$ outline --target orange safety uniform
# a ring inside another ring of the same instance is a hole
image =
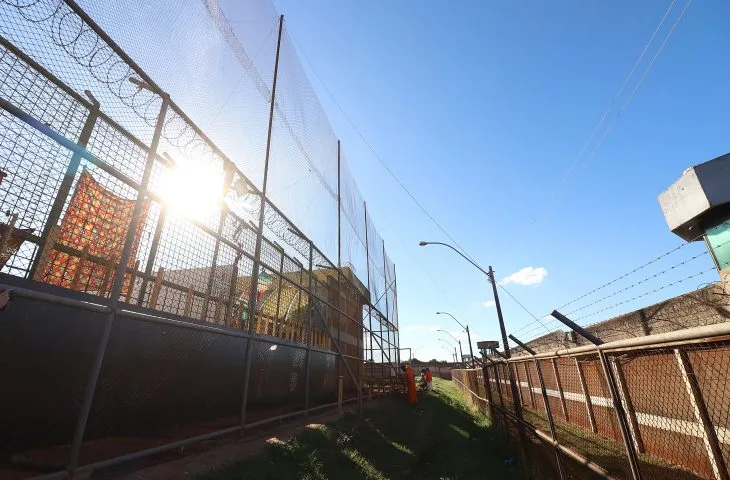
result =
[[[432,382],[432,373],[428,370],[426,370],[425,373],[425,378],[426,382]]]
[[[407,385],[407,391],[408,395],[409,403],[413,404],[417,404],[416,384],[415,379],[415,375],[414,371],[410,366],[406,366],[406,369],[404,373],[404,377],[406,381]]]

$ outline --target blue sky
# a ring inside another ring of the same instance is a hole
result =
[[[651,36],[670,1],[455,2],[363,2],[275,0],[292,34],[332,93],[370,143],[419,200],[482,265],[494,265],[499,280],[528,266],[548,271],[539,285],[510,284],[506,287],[538,317],[682,243],[667,230],[656,196],[688,167],[727,152],[730,101],[725,80],[730,72],[730,58],[726,53],[730,33],[724,20],[730,12],[727,2],[693,2],[637,91],[593,156],[585,155],[578,160],[587,163],[578,177],[560,183]],[[418,240],[446,240],[388,176],[328,96],[318,79],[310,75],[397,267],[402,345],[417,348],[417,356],[446,358],[434,328],[443,327],[457,334],[457,326],[433,314],[446,309],[469,323],[480,339],[498,339],[495,309],[481,306],[492,297],[482,275],[446,249],[416,247]],[[631,298],[712,267],[708,255],[585,310],[584,314]],[[717,277],[712,271],[582,321],[588,323],[692,289]],[[703,244],[688,246],[587,300],[595,300],[704,251]],[[629,86],[606,118],[611,123],[686,3],[677,1]],[[515,330],[533,320],[508,298],[502,297],[508,330]]]

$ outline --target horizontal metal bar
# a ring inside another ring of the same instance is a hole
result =
[[[165,452],[171,450],[193,443],[223,436],[235,433],[241,430],[241,425],[205,434],[187,438],[179,441],[170,443],[160,446],[143,450],[82,466],[76,469],[76,474],[93,472],[94,470],[112,466],[159,453]]]
[[[601,467],[575,451],[553,440],[549,434],[540,430],[528,422],[520,419],[507,410],[496,404],[493,404],[494,409],[499,411],[507,418],[514,423],[523,425],[536,435],[538,439],[558,449],[573,461],[587,468],[600,477],[607,480],[618,480]]]
[[[31,477],[31,480],[66,480],[71,478],[70,474],[66,471],[61,471],[55,473],[43,475],[35,477]]]
[[[653,348],[670,344],[677,345],[698,341],[707,342],[712,342],[714,337],[721,337],[730,335],[730,322],[718,323],[720,324],[707,325],[669,332],[612,341],[598,346],[590,345],[561,350],[538,353],[534,358],[566,357],[594,353],[599,349],[605,352],[620,350],[636,350],[644,348]],[[517,357],[523,360],[527,357]]]
[[[247,338],[249,335],[241,330],[226,329],[210,325],[205,325],[168,318],[157,315],[138,312],[130,310],[123,309],[118,312],[120,316],[133,318],[147,322],[167,325],[175,327],[208,332],[217,334],[243,338]]]
[[[47,303],[75,307],[90,311],[105,313],[111,312],[111,308],[107,306],[66,297],[36,291],[4,284],[0,284],[0,289],[8,290],[12,290],[14,296],[37,300]]]

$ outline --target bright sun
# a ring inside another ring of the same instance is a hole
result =
[[[178,163],[167,172],[161,187],[161,196],[166,205],[174,212],[184,217],[196,220],[202,220],[219,210],[223,195],[223,172],[205,165],[201,162],[191,162],[189,163]]]

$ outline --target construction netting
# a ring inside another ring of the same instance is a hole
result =
[[[287,26],[268,0],[242,2],[209,0],[145,1],[4,0],[0,2],[0,207],[0,280],[17,291],[18,300],[0,322],[0,364],[29,366],[22,369],[3,369],[0,379],[10,394],[0,398],[1,461],[22,459],[22,468],[68,469],[201,436],[215,434],[326,405],[337,400],[339,378],[345,400],[360,398],[368,377],[392,375],[398,358],[396,269],[373,222],[339,142],[316,95]],[[60,463],[48,460],[48,451],[60,446],[69,450]],[[53,395],[42,393],[51,384]]]

